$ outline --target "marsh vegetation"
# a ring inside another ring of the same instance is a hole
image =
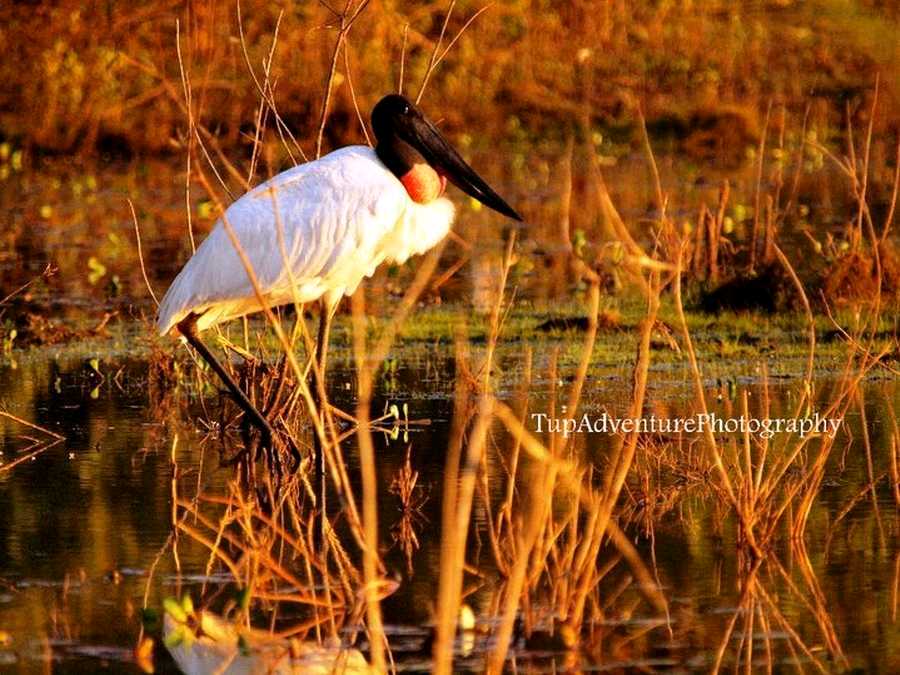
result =
[[[174,672],[173,653],[189,654],[223,626],[235,640],[232,658],[254,657],[264,633],[282,664],[324,654],[341,670],[548,672],[595,670],[896,671],[900,666],[900,447],[897,326],[900,274],[895,227],[900,167],[898,100],[897,10],[879,2],[829,3],[563,3],[558,7],[420,2],[406,9],[352,0],[342,12],[321,4],[150,3],[139,11],[112,3],[95,15],[74,2],[4,7],[3,35],[30,55],[0,97],[0,207],[5,218],[0,256],[0,668]],[[157,297],[233,197],[267,176],[346,142],[366,142],[364,111],[399,82],[424,102],[472,160],[522,211],[527,224],[515,228],[458,193],[455,231],[439,249],[402,267],[384,267],[344,304],[333,331],[327,374],[308,358],[315,335],[308,307],[286,307],[223,327],[211,341],[276,430],[275,454],[260,451],[258,436],[203,362],[151,329]],[[840,422],[837,433],[646,432],[570,433],[535,429],[534,413],[560,418],[823,417]],[[326,451],[326,500],[321,499],[310,460],[314,436]]]

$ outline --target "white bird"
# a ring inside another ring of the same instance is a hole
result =
[[[231,391],[236,400],[271,444],[272,428],[199,338],[198,331],[263,309],[233,237],[251,268],[267,307],[324,300],[318,343],[323,368],[328,328],[336,306],[344,295],[349,295],[384,262],[400,263],[437,245],[448,233],[454,217],[454,206],[443,195],[448,180],[485,205],[517,221],[522,218],[482,180],[415,105],[400,95],[387,95],[376,104],[371,117],[377,147],[349,146],[283,172],[248,192],[232,204],[173,281],[160,304],[156,326],[163,335],[176,328],[210,364]]]

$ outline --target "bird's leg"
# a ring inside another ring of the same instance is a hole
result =
[[[321,422],[324,423],[324,406],[328,405],[327,396],[321,394],[326,391],[325,382],[325,377],[330,328],[337,305],[323,302],[320,311],[315,357],[319,376],[321,380],[313,389],[314,397],[318,414]],[[317,433],[314,438],[316,475],[320,478],[325,475],[325,462],[323,450]]]
[[[324,377],[326,366],[330,332],[333,318],[337,308],[337,304],[332,304],[327,302],[323,302],[319,329],[317,337],[317,358],[320,371]]]
[[[320,309],[319,324],[315,354],[316,364],[314,379],[313,395],[320,424],[325,423],[324,406],[328,406],[325,381],[325,371],[330,329],[337,303],[322,302]],[[324,551],[327,544],[326,527],[327,516],[326,495],[326,479],[324,450],[317,430],[314,430],[313,436],[314,450],[315,478],[319,485],[319,508],[321,545]]]
[[[263,436],[262,441],[266,448],[274,452],[273,444],[274,432],[266,417],[256,408],[227,371],[200,338],[196,327],[197,315],[191,314],[177,325],[178,330],[217,374],[229,390],[235,401],[248,417],[251,422],[258,427]]]

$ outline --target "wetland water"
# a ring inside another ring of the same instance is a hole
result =
[[[148,362],[127,355],[128,336],[113,338],[114,348],[95,365],[70,349],[38,350],[0,367],[0,385],[6,410],[66,436],[65,440],[0,475],[0,628],[9,636],[0,650],[0,672],[43,672],[49,659],[55,672],[139,672],[130,655],[138,634],[145,593],[154,607],[166,596],[190,591],[198,600],[208,555],[184,537],[177,542],[179,569],[170,550],[160,557],[150,583],[147,575],[171,533],[173,493],[220,490],[233,470],[218,468],[218,444],[185,427],[182,415],[171,413],[148,382]],[[808,562],[822,595],[830,624],[849,665],[871,672],[895,670],[900,647],[896,624],[898,581],[897,513],[884,480],[875,499],[858,493],[867,481],[867,462],[860,443],[860,416],[856,411],[845,422],[854,439],[836,453],[811,517],[804,560],[789,547],[779,553],[780,571],[763,568],[757,581],[771,597],[784,599],[777,607],[816,654],[823,649],[822,625],[805,603],[815,599],[805,591],[797,595],[789,592]],[[376,405],[408,403],[411,418],[428,418],[432,424],[409,431],[409,442],[376,434],[378,470],[386,483],[402,468],[408,447],[427,500],[415,525],[421,547],[408,562],[389,534],[401,515],[397,497],[383,490],[379,504],[386,564],[401,586],[383,605],[398,662],[412,671],[426,666],[418,650],[427,635],[439,556],[440,488],[452,407],[448,377],[454,367],[445,350],[430,348],[422,354],[400,355],[395,375],[382,382]],[[657,573],[670,605],[671,632],[661,624],[599,665],[708,669],[745,584],[733,548],[734,527],[712,525],[720,516],[699,497],[688,497],[654,524]],[[895,382],[872,380],[864,389],[874,466],[882,467],[891,429],[885,427],[889,408],[900,406],[900,391]],[[629,393],[613,362],[606,365],[607,375],[588,382],[587,409],[622,412]],[[590,655],[552,657],[519,649],[515,657],[538,672],[593,663]],[[3,464],[14,461],[37,433],[2,419]],[[606,619],[626,631],[664,619],[643,608],[633,613],[615,606]],[[476,506],[470,563],[489,561],[484,541],[484,510]],[[684,393],[676,383],[654,396],[659,414],[676,414]],[[796,388],[789,380],[772,385],[773,413],[786,412]],[[769,638],[780,667],[793,661],[784,631],[772,629]],[[583,452],[601,462],[611,439],[602,435],[584,436]],[[482,621],[491,621],[485,602],[490,582],[467,599]],[[331,385],[338,403],[348,406],[343,384],[350,373],[337,367]],[[160,651],[156,664],[160,673],[175,669]],[[536,380],[536,410],[549,382]],[[766,650],[764,637],[758,631],[753,650]],[[358,470],[351,445],[348,460],[352,474]],[[640,550],[649,557],[648,540],[640,540]],[[479,664],[477,645],[470,666]]]
[[[66,437],[48,448],[34,446],[44,435],[7,417],[0,424],[0,672],[66,672],[140,672],[131,655],[140,631],[142,605],[159,607],[164,597],[189,593],[199,602],[204,583],[214,588],[222,579],[205,577],[209,553],[184,536],[171,541],[175,495],[222,494],[234,470],[219,467],[221,445],[214,428],[218,401],[211,385],[199,390],[183,348],[178,359],[189,374],[175,392],[153,378],[155,345],[170,349],[173,342],[148,343],[143,314],[151,314],[135,257],[126,195],[137,202],[152,285],[160,292],[189,251],[183,224],[183,177],[146,166],[121,167],[96,175],[63,165],[44,176],[22,177],[0,196],[12,224],[0,263],[4,288],[14,289],[52,262],[57,274],[26,292],[4,316],[19,332],[0,356],[0,404],[4,411]],[[518,644],[513,651],[517,663],[534,671],[645,668],[708,671],[723,643],[727,667],[741,649],[763,664],[770,653],[778,671],[798,662],[809,670],[815,657],[829,670],[900,671],[900,553],[897,510],[889,484],[894,412],[900,407],[898,383],[880,371],[864,384],[864,405],[851,407],[810,515],[803,548],[783,543],[772,560],[749,574],[735,549],[736,529],[727,512],[705,493],[706,478],[668,475],[673,502],[654,506],[639,479],[628,483],[623,506],[634,526],[629,532],[644,560],[651,561],[670,609],[664,617],[639,604],[635,591],[616,588],[627,569],[611,580],[601,624],[602,648],[556,655]],[[409,458],[419,477],[421,512],[413,524],[420,545],[409,560],[393,536],[401,516],[400,501],[389,489],[380,490],[381,542],[388,575],[401,581],[398,590],[382,603],[394,656],[403,670],[427,670],[421,646],[429,634],[440,554],[441,487],[453,407],[454,364],[449,340],[426,335],[396,347],[388,373],[379,379],[373,414],[407,402],[410,418],[430,421],[397,436],[375,434],[379,481],[387,487]],[[761,396],[759,361],[770,363],[772,416],[789,416],[801,388],[803,324],[787,332],[766,319],[750,319],[723,344],[720,335],[707,336],[706,391],[716,412],[734,411],[739,389],[751,388],[753,401]],[[601,334],[582,402],[590,414],[623,414],[629,401],[633,335]],[[516,386],[525,344],[534,348],[535,375],[530,410],[548,410],[550,353],[581,345],[579,332],[511,337],[500,350],[500,397],[509,398]],[[501,498],[497,482],[475,502],[467,562],[482,566],[485,578],[469,587],[468,602],[485,625],[496,620],[488,598],[493,583],[486,534],[487,508]],[[647,410],[665,418],[685,414],[692,392],[684,364],[665,356],[652,366]],[[474,257],[445,288],[449,302],[440,318],[467,315],[478,302],[479,275],[494,274],[490,256]],[[625,164],[610,187],[622,212],[635,221],[651,214],[652,196],[645,169]],[[353,409],[346,320],[334,334],[330,392],[337,406]],[[536,260],[516,282],[529,302],[553,298],[555,279],[542,272],[543,253],[523,238],[523,249]],[[612,441],[608,435],[581,436],[575,445],[583,460],[602,465]],[[680,173],[713,203],[716,183],[662,159],[663,178]],[[751,641],[726,631],[731,621],[744,622],[748,612],[760,615]],[[832,360],[817,369],[817,388],[824,401],[835,373]],[[459,230],[466,239],[477,242],[476,213],[463,209]],[[758,331],[771,350],[741,347],[741,331]],[[458,662],[461,668],[479,669],[486,645],[477,641],[473,655]],[[156,671],[175,672],[156,634]],[[747,201],[754,178],[751,169],[732,188]],[[352,440],[345,451],[354,483],[359,470]],[[205,206],[196,203],[198,233],[210,224]],[[393,275],[383,272],[374,282],[395,294]],[[741,603],[748,593],[763,599],[749,611]],[[489,456],[491,473],[503,472],[503,461]],[[95,329],[106,314],[112,315],[106,328]]]

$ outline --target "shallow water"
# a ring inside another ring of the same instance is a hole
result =
[[[139,634],[141,605],[159,606],[163,597],[189,592],[198,600],[207,562],[206,553],[183,538],[177,542],[178,566],[171,548],[160,554],[172,531],[172,493],[220,492],[234,470],[219,468],[216,443],[200,443],[200,433],[183,422],[190,416],[171,412],[148,383],[146,361],[114,354],[97,363],[103,381],[88,358],[41,350],[0,367],[0,391],[7,411],[65,436],[65,440],[0,474],[0,627],[10,638],[0,649],[0,671],[43,672],[49,660],[55,672],[138,672],[130,654]],[[876,500],[860,498],[835,526],[833,522],[867,482],[867,461],[859,443],[861,429],[858,411],[847,422],[856,441],[836,453],[812,513],[806,539],[809,563],[824,598],[827,615],[849,665],[869,671],[894,671],[900,660],[900,633],[897,629],[898,517],[884,480]],[[724,540],[713,533],[714,508],[689,497],[680,515],[672,512],[656,524],[654,549],[660,581],[670,604],[669,622],[644,608],[633,613],[610,609],[604,629],[633,631],[646,626],[646,635],[602,654],[544,655],[520,647],[513,651],[520,666],[539,672],[577,666],[604,671],[636,667],[688,670],[709,669],[747,578],[735,557],[732,527],[724,527]],[[402,468],[408,446],[427,499],[416,527],[421,545],[410,565],[388,534],[400,515],[398,498],[382,489],[379,507],[385,560],[389,573],[402,581],[398,590],[383,606],[397,661],[404,670],[427,670],[427,660],[419,653],[431,616],[438,564],[441,481],[452,407],[444,374],[453,370],[449,357],[403,359],[394,377],[381,383],[375,408],[407,402],[411,418],[429,418],[430,425],[410,430],[409,443],[376,433],[379,477],[386,483]],[[797,632],[822,657],[822,625],[786,584],[803,570],[803,557],[788,546],[776,555],[784,573],[765,565],[755,578]],[[889,435],[887,406],[900,407],[900,391],[895,382],[872,380],[866,386],[866,412],[876,471],[884,472]],[[586,409],[616,411],[627,397],[627,378],[589,382]],[[4,466],[17,459],[40,433],[0,417]],[[343,383],[350,380],[337,349],[331,389],[337,405],[350,406]],[[786,412],[796,388],[792,381],[772,384],[773,413]],[[777,668],[792,661],[783,631],[771,627],[769,637]],[[601,460],[611,437],[599,434],[586,437],[580,451]],[[467,599],[482,621],[488,621],[489,583]],[[484,538],[484,509],[475,508],[473,539]],[[490,553],[475,546],[468,561],[490,567]],[[536,381],[534,410],[546,401],[547,381]],[[459,667],[478,669],[484,642]],[[170,672],[175,666],[157,649],[157,672]],[[757,627],[754,649],[762,663],[766,643]],[[350,474],[357,475],[356,453],[350,443],[347,451]],[[675,388],[668,398],[674,412],[684,396]],[[638,539],[641,552],[650,559],[649,540]],[[216,400],[207,393],[207,404],[215,408]]]

